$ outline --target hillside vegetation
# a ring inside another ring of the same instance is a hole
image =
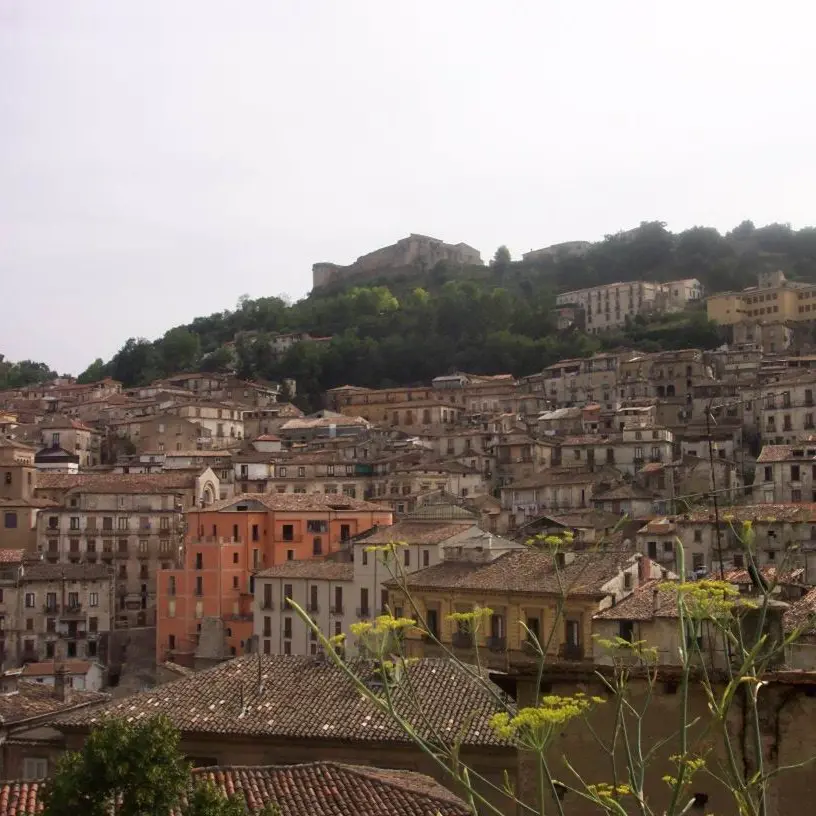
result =
[[[709,293],[752,285],[761,269],[782,268],[790,278],[816,281],[816,228],[794,230],[780,223],[758,228],[746,221],[724,236],[713,229],[698,227],[673,235],[661,222],[644,222],[639,228],[595,242],[584,257],[513,262],[502,247],[488,266],[453,270],[440,263],[433,269],[322,290],[292,305],[277,297],[241,298],[236,308],[193,320],[189,325],[172,328],[156,342],[132,337],[108,363],[98,358],[80,377],[87,382],[108,374],[131,387],[178,371],[235,369],[243,377],[276,380],[293,377],[306,404],[313,404],[320,391],[345,383],[378,387],[427,381],[438,374],[460,369],[476,373],[509,372],[523,377],[561,358],[587,355],[602,349],[628,346],[651,350],[682,347],[712,348],[723,341],[721,332],[707,321],[703,310],[663,317],[647,323],[638,317],[620,333],[596,338],[575,330],[557,331],[551,310],[558,292],[615,281],[699,278]],[[301,343],[277,360],[269,347],[268,334],[293,331],[334,338],[328,343]]]

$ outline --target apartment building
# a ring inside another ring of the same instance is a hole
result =
[[[621,398],[631,399],[644,398],[684,397],[691,394],[694,385],[706,380],[713,380],[713,374],[699,349],[684,349],[636,356],[620,364],[618,384]]]
[[[468,660],[478,645],[481,664],[494,669],[532,668],[536,661],[536,652],[530,641],[534,638],[544,645],[549,660],[575,662],[592,660],[592,617],[602,608],[620,601],[633,591],[641,580],[641,568],[649,568],[643,579],[652,578],[652,565],[641,566],[641,556],[632,549],[568,551],[555,554],[526,548],[507,552],[486,564],[476,553],[454,550],[441,564],[409,574],[404,580],[411,599],[393,582],[389,583],[389,601],[394,608],[406,609],[414,605],[436,639],[463,659]],[[439,647],[419,631],[406,630],[403,643],[405,652],[412,656],[431,656],[439,653]],[[451,620],[451,614],[471,612],[475,608],[489,608],[492,614],[475,633],[464,623]],[[655,566],[655,577],[659,577],[660,570]]]
[[[101,464],[101,433],[97,430],[89,427],[77,420],[62,416],[50,416],[39,425],[41,447],[49,448],[62,448],[78,456],[80,468],[86,468]]]
[[[617,401],[616,387],[618,380],[618,369],[622,362],[632,357],[635,352],[597,354],[587,358],[561,360],[546,368],[540,373],[523,378],[520,382],[521,390],[544,397],[551,407],[560,408],[584,405],[597,402],[610,409],[614,407]]]
[[[169,567],[177,562],[184,532],[184,509],[196,503],[199,496],[207,496],[211,503],[218,494],[218,481],[209,469],[200,475],[181,473],[145,475],[114,475],[90,477],[65,492],[59,505],[48,509],[38,517],[37,533],[38,549],[47,563],[52,565],[95,564],[113,569],[115,584],[115,622],[117,627],[154,625],[157,594],[156,575],[159,567]]]
[[[192,402],[175,404],[167,409],[167,413],[187,419],[206,431],[201,434],[202,444],[209,442],[213,448],[225,448],[237,446],[244,437],[243,411],[234,405],[220,402],[197,402]]]
[[[816,403],[813,398],[816,391],[816,374],[806,373],[797,378],[780,380],[764,386],[759,390],[760,416],[760,431],[763,444],[776,445],[789,445],[804,439],[816,433],[816,425],[813,420],[816,415]]]
[[[560,446],[560,462],[562,467],[592,468],[597,465],[614,467],[624,473],[634,476],[648,463],[672,462],[674,437],[672,432],[665,428],[654,426],[626,426],[623,431],[617,434],[602,434],[567,437],[562,440]]]
[[[288,561],[257,574],[255,586],[255,634],[259,650],[267,654],[318,654],[319,640],[310,628],[286,603],[289,598],[306,610],[326,636],[349,634],[352,623],[373,618],[388,611],[388,592],[384,584],[396,577],[440,563],[449,548],[478,552],[485,562],[523,545],[489,534],[478,528],[474,515],[454,505],[437,504],[421,508],[405,520],[355,540],[350,551],[341,558],[319,561]],[[347,654],[356,654],[356,640],[348,637]],[[396,564],[390,552],[376,549],[395,543]]]
[[[816,436],[813,440],[791,445],[765,445],[758,458],[752,492],[754,504],[816,502]]]
[[[463,406],[443,401],[437,397],[426,400],[416,400],[405,402],[380,402],[364,405],[341,406],[341,412],[350,417],[362,417],[370,422],[378,424],[386,424],[409,431],[422,428],[440,428],[455,424],[463,417],[465,410]]]
[[[280,425],[276,432],[281,438],[287,447],[299,443],[310,443],[323,439],[334,439],[339,437],[352,438],[365,436],[371,427],[371,423],[365,417],[354,415],[345,416],[323,411],[314,415],[292,418]]]
[[[205,449],[211,446],[211,430],[203,427],[189,419],[163,413],[158,415],[132,418],[116,425],[117,435],[128,438],[133,444],[137,454],[152,452],[164,453]]]
[[[633,318],[637,315],[652,311],[659,306],[663,290],[661,284],[642,281],[634,281],[626,283],[614,283],[563,293],[557,296],[556,301],[557,306],[578,305],[584,310],[587,332],[596,333],[624,326],[627,317]]]
[[[501,487],[501,497],[502,509],[507,516],[510,529],[519,527],[530,521],[543,515],[559,511],[591,509],[594,495],[609,490],[621,481],[623,473],[611,467],[600,465],[594,469],[573,467],[552,468],[530,478]]]
[[[7,669],[27,663],[46,660],[80,658],[106,661],[108,653],[108,640],[113,622],[113,601],[111,568],[98,564],[51,564],[34,561],[24,561],[21,554],[5,550],[0,552],[0,626],[3,668]]]
[[[157,626],[157,662],[163,662],[171,652],[177,662],[190,666],[195,656],[202,622],[207,617],[224,621],[228,654],[243,654],[253,633],[252,600],[256,572],[289,561],[301,561],[326,556],[338,551],[342,543],[379,525],[389,526],[393,519],[390,511],[378,505],[344,496],[317,494],[285,494],[270,493],[240,495],[209,508],[188,511],[183,567],[160,571],[158,583],[160,597]]]
[[[757,286],[749,287],[740,292],[725,292],[710,296],[706,302],[708,318],[721,325],[731,325],[748,320],[771,323],[808,321],[816,318],[816,286],[788,280],[781,270],[759,273]]]
[[[54,504],[50,499],[36,496],[35,492],[38,476],[35,464],[35,448],[13,441],[0,438],[0,548],[20,549],[32,552],[36,551],[36,522],[38,513]]]

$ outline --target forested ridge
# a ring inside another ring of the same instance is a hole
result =
[[[292,304],[279,297],[241,298],[235,307],[171,329],[157,341],[131,337],[108,363],[98,358],[79,378],[85,382],[109,375],[132,387],[180,371],[236,371],[241,377],[274,380],[292,377],[307,403],[327,388],[346,383],[376,387],[423,382],[453,370],[487,373],[508,372],[518,376],[533,373],[560,358],[583,356],[599,350],[625,346],[651,350],[684,347],[712,348],[722,342],[722,332],[706,320],[704,309],[661,317],[648,322],[638,316],[619,333],[592,337],[576,329],[558,330],[552,310],[557,292],[617,281],[699,278],[709,293],[753,285],[760,270],[782,268],[790,278],[816,281],[816,229],[774,224],[759,228],[746,221],[725,235],[701,226],[674,235],[660,222],[644,222],[636,229],[595,242],[582,257],[513,262],[503,246],[487,266],[453,270],[442,263],[430,270],[328,288]],[[323,343],[300,343],[277,359],[268,343],[270,334],[299,331],[333,339]],[[37,364],[28,364],[27,373],[44,378]]]

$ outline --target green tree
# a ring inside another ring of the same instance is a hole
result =
[[[189,766],[179,751],[179,733],[165,716],[132,724],[117,719],[104,722],[91,733],[80,752],[68,752],[60,758],[55,776],[46,789],[44,816],[112,816],[142,816],[146,814],[165,814],[178,805],[189,781]]]
[[[191,780],[191,767],[179,750],[180,734],[167,717],[157,717],[133,724],[119,719],[106,720],[92,731],[81,751],[66,753],[60,758],[55,775],[45,788],[43,816],[168,816],[172,812],[185,816],[245,816],[249,812],[244,797],[239,794],[229,797],[207,780]],[[271,802],[256,816],[278,816],[280,810]]]
[[[164,371],[167,375],[174,373],[193,369],[198,362],[201,354],[200,336],[182,327],[178,327],[168,331],[158,344],[161,357],[161,363]]]
[[[506,245],[502,245],[497,248],[490,265],[496,270],[502,272],[508,269],[512,260],[510,252]]]
[[[101,358],[96,358],[96,360],[84,371],[77,377],[77,382],[81,384],[97,382],[105,377],[106,373],[106,366]]]

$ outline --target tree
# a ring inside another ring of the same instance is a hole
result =
[[[106,366],[101,358],[96,358],[96,360],[83,372],[78,376],[77,381],[78,383],[83,384],[97,382],[105,377],[106,373]]]
[[[163,370],[167,375],[193,369],[199,361],[201,350],[200,337],[183,327],[178,327],[168,331],[157,345],[161,356]]]
[[[249,813],[245,798],[239,794],[228,798],[211,782],[191,780],[191,767],[179,750],[180,734],[167,717],[158,716],[149,720],[133,723],[118,719],[106,720],[92,731],[81,751],[66,753],[60,758],[55,775],[45,788],[43,816],[168,816],[171,812],[184,816],[245,816]],[[280,811],[272,802],[256,816],[278,816]]]
[[[497,248],[490,265],[498,271],[505,271],[511,265],[511,254],[507,246],[502,245]]]

